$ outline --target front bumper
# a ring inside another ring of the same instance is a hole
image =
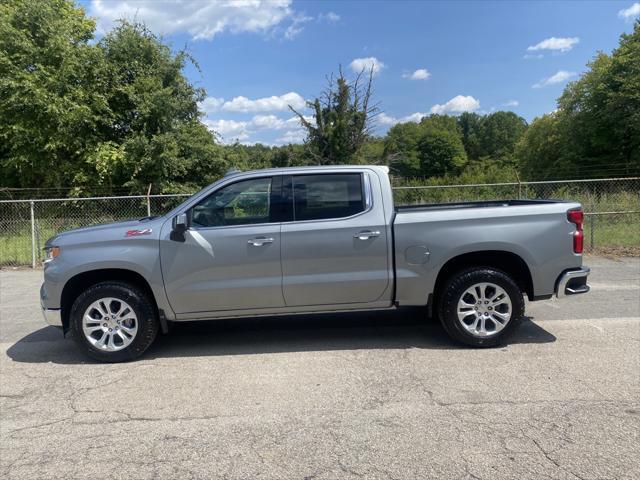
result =
[[[41,308],[44,319],[47,324],[52,326],[59,327],[63,327],[61,315],[61,309],[57,308],[57,309],[46,308],[45,304],[48,298],[46,293],[45,284],[42,284],[40,291],[40,298]]]
[[[56,327],[63,327],[61,315],[61,309],[48,309],[41,305],[41,307],[44,319],[47,324]]]
[[[577,270],[572,270],[564,272],[558,279],[555,293],[558,298],[562,298],[571,295],[581,294],[589,292],[590,288],[587,284],[587,278],[590,273],[590,269],[586,267],[583,267]]]

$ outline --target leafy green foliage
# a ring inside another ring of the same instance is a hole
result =
[[[421,172],[425,174],[424,176],[441,176],[450,173],[458,174],[467,162],[467,157],[461,139],[456,133],[449,130],[427,129],[418,144],[418,153]]]
[[[53,186],[71,180],[76,166],[84,162],[83,153],[96,148],[98,143],[97,132],[109,114],[105,97],[101,94],[103,62],[100,52],[89,44],[95,28],[94,22],[84,16],[83,12],[65,0],[16,0],[0,3],[0,172],[4,184],[18,186]]]
[[[318,98],[308,104],[314,119],[295,111],[307,134],[306,144],[277,147],[261,145],[217,145],[215,135],[203,125],[197,103],[206,96],[184,76],[185,66],[196,63],[185,50],[175,52],[143,25],[122,21],[99,41],[94,40],[95,24],[72,0],[0,0],[0,187],[75,187],[74,195],[91,194],[98,186],[102,194],[125,188],[138,194],[152,184],[155,192],[191,192],[219,178],[228,168],[247,169],[322,164],[388,164],[395,176],[431,178],[430,182],[479,183],[514,179],[517,169],[522,180],[559,178],[640,175],[640,20],[635,23],[633,33],[621,35],[619,47],[610,54],[598,53],[580,79],[567,85],[558,102],[558,110],[534,120],[531,125],[514,113],[500,111],[485,115],[465,112],[459,116],[429,115],[417,123],[396,124],[383,139],[370,135],[377,108],[371,101],[373,73],[364,71],[351,82],[340,71]]]
[[[499,111],[483,117],[480,126],[480,133],[478,136],[480,140],[480,150],[478,155],[472,158],[490,157],[495,159],[508,161],[513,160],[513,155],[516,143],[527,129],[527,122],[521,117],[512,112],[503,111]]]
[[[569,84],[558,101],[558,110],[553,114],[535,120],[517,148],[521,167],[529,178],[540,179],[555,177],[559,174],[577,177],[627,176],[640,174],[640,21],[635,22],[633,34],[622,34],[619,47],[609,55],[600,52],[589,65],[588,71],[578,80]]]
[[[483,156],[482,133],[482,129],[481,125],[482,121],[482,117],[476,113],[464,112],[458,118],[458,124],[462,136],[462,140],[466,151],[469,158],[476,159]]]
[[[408,177],[422,177],[439,176],[459,173],[467,162],[467,157],[462,140],[461,132],[455,117],[444,115],[432,115],[423,118],[419,124],[409,123],[395,125],[389,132],[385,144],[385,155],[394,173]]]
[[[152,182],[157,191],[194,188],[201,180],[218,178],[226,168],[225,159],[211,132],[201,123],[197,103],[204,98],[204,91],[192,86],[182,72],[190,58],[185,52],[174,53],[142,25],[122,22],[98,43],[91,43],[95,26],[93,21],[85,17],[84,11],[67,0],[18,0],[0,3],[0,141],[0,172],[4,186],[76,186],[80,192],[96,187],[125,186],[138,193]]]
[[[416,177],[421,176],[421,164],[418,149],[418,145],[424,133],[420,125],[412,122],[395,124],[389,131],[385,139],[384,156],[392,171],[396,174],[405,177]]]
[[[505,162],[513,162],[514,146],[527,129],[527,122],[521,117],[512,112],[498,111],[484,116],[473,113],[464,113],[458,117],[458,124],[460,128],[465,149],[469,158],[476,160],[484,157],[488,157]]]

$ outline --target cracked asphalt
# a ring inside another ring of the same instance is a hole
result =
[[[0,271],[0,477],[4,479],[245,479],[380,479],[469,478],[640,479],[640,259],[589,258],[584,262],[592,268],[590,295],[528,304],[528,317],[507,347],[485,350],[464,349],[450,342],[436,322],[425,319],[422,310],[223,321],[178,325],[137,362],[117,365],[96,364],[79,355],[71,339],[63,339],[59,331],[43,324],[37,300],[41,271]]]

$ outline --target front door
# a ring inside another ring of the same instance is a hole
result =
[[[389,244],[391,239],[387,237],[387,224],[383,206],[379,200],[375,205],[371,198],[381,198],[380,187],[375,176],[360,172],[298,175],[292,176],[292,187],[293,207],[294,221],[282,224],[282,249],[283,291],[287,306],[305,306],[373,303],[382,299],[389,288]]]
[[[283,307],[281,257],[281,225],[274,216],[281,194],[281,176],[237,180],[221,187],[188,211],[190,225],[183,242],[170,240],[171,225],[163,227],[161,243],[161,256],[162,272],[169,301],[176,314],[275,307]]]

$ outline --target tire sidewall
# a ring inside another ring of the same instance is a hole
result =
[[[468,345],[489,347],[501,344],[511,335],[524,314],[524,299],[521,291],[517,284],[504,272],[488,267],[477,267],[460,272],[452,277],[446,285],[442,295],[439,307],[439,316],[446,331],[454,338]],[[478,337],[471,334],[462,326],[457,314],[457,305],[463,293],[474,284],[487,282],[496,284],[505,290],[511,301],[512,307],[512,315],[506,326],[497,334],[487,337]]]
[[[140,356],[152,343],[158,333],[158,321],[155,309],[146,295],[134,287],[123,283],[105,282],[90,287],[77,298],[70,311],[70,329],[74,339],[85,353],[94,359],[104,362],[119,362],[132,360]],[[138,325],[137,333],[130,345],[123,349],[113,352],[106,351],[96,348],[86,339],[82,325],[84,312],[93,302],[106,297],[112,297],[123,301],[130,305],[136,314]]]

